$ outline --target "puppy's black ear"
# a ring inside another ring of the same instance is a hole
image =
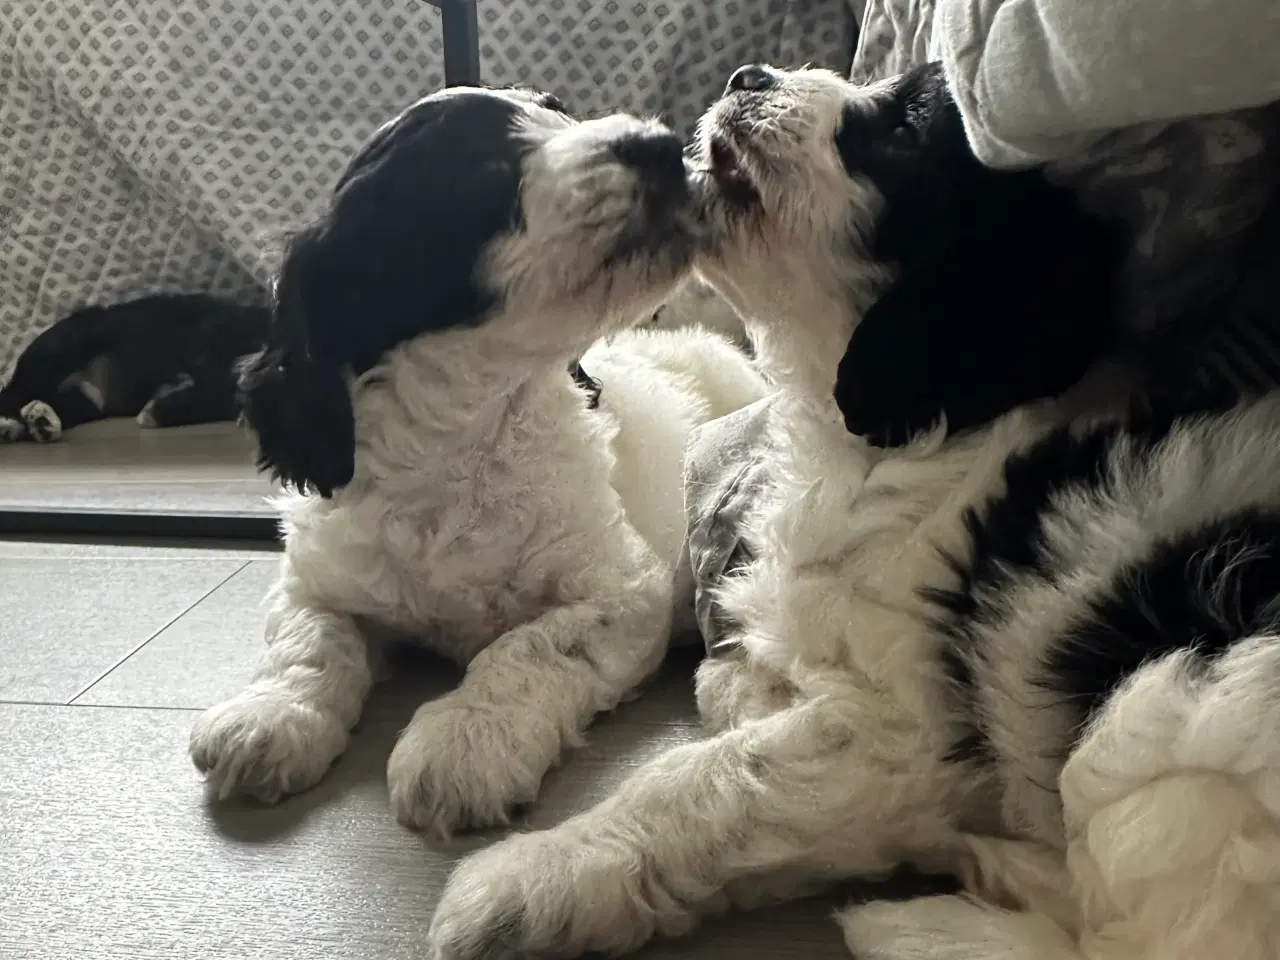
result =
[[[951,224],[939,223],[937,249],[907,264],[856,327],[839,366],[834,394],[848,430],[882,446],[898,446],[945,418],[949,433],[982,425],[1023,404],[1064,393],[1116,344],[1116,277],[1124,256],[1120,233],[1083,213],[1063,194],[1036,190],[1024,194],[1026,223],[992,209],[992,218],[947,237]]]
[[[289,278],[277,285],[277,301],[272,323],[272,335],[267,348],[242,360],[238,373],[238,397],[244,421],[254,432],[258,443],[258,466],[284,484],[302,492],[313,491],[327,498],[353,478],[355,462],[355,426],[352,402],[342,367],[312,354],[307,339],[307,320],[301,298]]]
[[[913,287],[893,286],[870,308],[853,333],[838,368],[834,396],[849,431],[883,447],[903,445],[920,432],[937,424],[945,416],[950,424],[955,418],[954,393],[964,396],[965,387],[957,364],[940,370],[934,358],[937,344],[926,303],[907,303],[913,298]]]

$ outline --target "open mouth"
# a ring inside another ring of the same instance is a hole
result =
[[[716,134],[711,138],[709,146],[710,172],[724,197],[731,205],[745,209],[760,203],[760,196],[751,178],[744,165],[740,151],[724,135]]]

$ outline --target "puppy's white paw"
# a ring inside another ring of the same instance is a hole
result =
[[[693,921],[673,904],[663,923],[661,904],[646,903],[641,896],[657,892],[647,881],[641,857],[631,857],[614,846],[593,845],[569,827],[514,836],[463,860],[450,878],[431,923],[429,939],[436,960],[469,960],[525,954],[575,956],[588,952],[619,953],[637,948],[657,932],[672,934],[685,933]]]
[[[190,738],[190,754],[196,767],[205,775],[210,788],[220,800],[240,794],[274,804],[280,797],[307,789],[319,781],[346,746],[348,733],[340,719],[278,689],[252,689],[205,712],[197,721]]]
[[[538,742],[530,723],[520,727],[514,715],[491,706],[469,705],[457,692],[421,706],[395,746],[388,763],[388,786],[392,808],[399,823],[445,840],[459,829],[486,827],[509,822],[512,807],[535,799],[544,769],[545,746]]]
[[[19,420],[8,417],[0,417],[0,443],[15,442],[26,438],[26,426]]]
[[[63,431],[62,421],[52,407],[42,401],[34,400],[22,407],[20,414],[28,434],[33,440],[40,443],[55,442],[61,438]]]

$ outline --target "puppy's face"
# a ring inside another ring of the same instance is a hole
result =
[[[387,351],[410,340],[442,335],[475,337],[477,354],[539,364],[569,358],[601,335],[636,321],[663,300],[688,272],[695,249],[696,214],[679,139],[661,126],[622,115],[578,123],[551,96],[524,91],[454,88],[426,97],[378,130],[351,162],[322,218],[293,237],[276,284],[274,321],[269,346],[242,368],[241,389],[246,419],[258,435],[262,465],[290,483],[329,495],[353,476],[354,446],[350,416],[333,417],[348,380],[378,364]]]
[[[871,182],[845,166],[835,141],[849,116],[880,94],[858,90],[834,74],[823,70],[783,71],[751,65],[734,73],[722,97],[701,118],[691,156],[705,230],[697,268],[743,315],[763,367],[776,381],[807,393],[827,395],[860,309],[883,273],[863,249],[862,236],[869,228],[880,200]]]
[[[756,66],[741,68],[700,123],[695,162],[708,231],[698,268],[751,320],[765,360],[782,357],[782,378],[807,367],[810,390],[833,396],[850,430],[886,444],[903,442],[944,417],[952,429],[978,425],[1022,403],[1063,391],[1078,379],[1101,351],[1111,323],[1118,246],[1109,229],[1087,215],[1067,192],[1053,186],[1038,173],[990,171],[974,158],[939,64],[930,64],[896,78],[860,88],[827,71],[782,71]]]

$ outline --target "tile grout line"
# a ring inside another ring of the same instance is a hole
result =
[[[89,709],[184,712],[195,713],[201,712],[206,707],[180,707],[169,705],[102,704],[95,704],[55,701],[38,701],[7,699],[0,699],[0,707],[49,707]]]
[[[188,613],[249,566],[254,561],[246,560],[237,568],[161,626],[107,669],[100,675],[66,701],[65,706],[79,705],[74,702],[86,694],[95,686],[106,678],[149,643],[168,629]]]

